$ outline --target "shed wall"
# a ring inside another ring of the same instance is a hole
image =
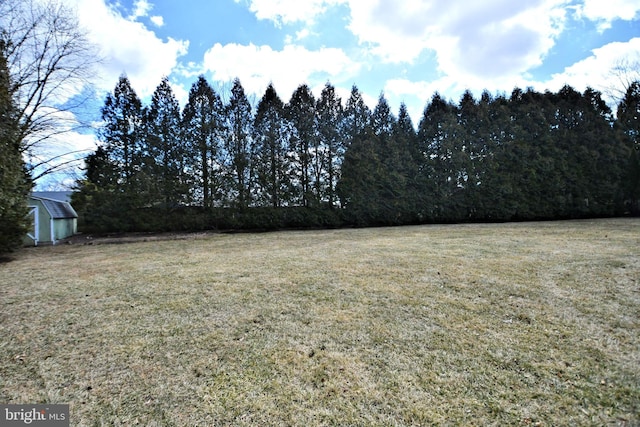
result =
[[[74,235],[77,231],[77,222],[76,218],[68,218],[64,219],[54,219],[54,225],[55,239],[58,240],[66,238]]]
[[[39,243],[46,242],[51,242],[50,216],[42,202],[38,200],[31,200],[31,203],[38,206],[38,221]]]
[[[29,206],[33,206],[37,207],[37,212],[38,218],[37,222],[38,230],[38,244],[52,244],[54,236],[56,241],[72,236],[77,232],[77,218],[63,218],[53,219],[53,225],[52,222],[51,216],[44,205],[41,200],[30,198],[29,201]],[[27,236],[25,236],[24,243],[28,245],[33,245],[34,241]],[[52,230],[56,234],[52,237]]]

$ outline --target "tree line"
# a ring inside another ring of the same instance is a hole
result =
[[[101,108],[103,123],[98,133],[102,145],[86,159],[86,178],[80,183],[73,202],[86,229],[105,231],[388,225],[439,222],[528,220],[613,216],[639,212],[640,186],[639,138],[640,82],[631,83],[615,117],[598,92],[590,88],[581,93],[567,85],[557,92],[514,89],[510,95],[483,93],[479,99],[465,91],[457,105],[436,93],[427,104],[416,129],[403,103],[395,116],[382,93],[373,111],[367,106],[355,84],[344,104],[333,86],[327,82],[317,99],[306,84],[300,85],[285,104],[271,83],[254,109],[238,78],[224,100],[201,75],[192,86],[182,111],[166,77],[159,83],[148,106],[143,104],[124,74]]]

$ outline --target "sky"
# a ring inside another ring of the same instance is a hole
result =
[[[204,75],[225,100],[234,78],[238,77],[251,100],[257,104],[269,83],[273,84],[284,103],[297,87],[305,82],[318,96],[326,82],[333,84],[344,103],[355,83],[372,109],[382,92],[395,113],[404,102],[416,127],[425,107],[435,92],[456,103],[466,89],[478,96],[484,91],[510,94],[514,87],[556,91],[567,83],[582,92],[588,86],[604,92],[619,82],[610,72],[616,65],[640,63],[640,0],[228,0],[62,0],[77,11],[77,17],[104,59],[95,71],[93,83],[97,94],[96,117],[107,93],[112,91],[120,75],[126,74],[139,96],[147,103],[163,76],[167,76],[181,105],[186,103],[189,89],[199,75]],[[89,149],[96,146],[95,136],[86,133],[67,136],[70,145]],[[59,185],[50,180],[39,184],[41,188]]]

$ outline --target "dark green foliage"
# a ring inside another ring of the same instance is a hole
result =
[[[289,148],[292,158],[292,180],[295,184],[295,196],[292,202],[305,206],[309,206],[319,199],[319,195],[313,193],[312,179],[311,174],[314,161],[314,154],[313,147],[317,146],[318,140],[315,130],[315,100],[311,91],[307,85],[300,85],[295,91],[286,107],[287,120],[291,123],[291,131],[289,139]]]
[[[220,96],[216,93],[203,76],[200,76],[189,92],[189,100],[183,111],[182,128],[186,154],[185,159],[185,171],[192,183],[190,190],[190,199],[196,202],[201,202],[204,207],[212,207],[214,199],[213,195],[221,191],[221,163],[222,139],[225,133],[224,108]]]
[[[155,185],[152,191],[152,197],[155,202],[162,204],[166,207],[172,207],[188,202],[189,188],[188,176],[185,172],[185,168],[187,149],[182,139],[180,121],[181,121],[179,105],[166,76],[153,93],[150,107],[147,113],[146,124],[146,143],[152,166],[151,171]]]
[[[4,42],[0,39],[0,253],[12,251],[21,244],[29,225],[27,201],[28,194],[32,187],[32,183],[25,168],[25,164],[21,154],[21,143],[17,110],[10,88],[11,87],[9,71],[7,67]]]
[[[609,216],[640,212],[640,160],[639,147],[640,85],[634,82],[619,108],[617,121],[597,91],[588,88],[583,94],[566,85],[556,93],[515,88],[509,96],[493,96],[485,91],[478,100],[467,91],[456,104],[435,93],[427,105],[416,130],[403,104],[396,118],[383,94],[372,112],[355,85],[344,106],[328,82],[317,101],[307,84],[299,86],[285,106],[270,84],[254,112],[237,78],[226,106],[202,76],[193,86],[181,117],[166,78],[158,87],[148,110],[144,109],[124,76],[102,109],[106,127],[100,133],[104,145],[87,159],[87,175],[75,200],[84,227],[105,231],[304,228],[349,225],[363,226],[437,222],[533,220]]]
[[[82,229],[86,231],[131,231],[135,228],[131,222],[133,218],[129,213],[140,206],[137,191],[128,191],[125,183],[120,182],[120,169],[108,152],[104,147],[100,147],[86,158],[86,178],[78,184],[77,191],[73,193],[71,202],[79,216],[78,221]]]
[[[259,206],[270,206],[274,208],[288,205],[291,198],[291,177],[289,173],[289,163],[286,155],[288,131],[286,122],[284,118],[284,105],[271,83],[267,89],[257,108],[253,129],[254,133],[254,148],[255,192],[254,201]]]
[[[344,113],[344,118],[342,132],[343,138],[346,147],[349,147],[352,142],[356,139],[363,136],[371,121],[371,113],[364,101],[360,92],[354,84],[351,91],[350,96],[346,102]]]
[[[131,85],[127,77],[123,75],[119,79],[112,94],[108,94],[101,112],[104,125],[100,129],[98,133],[99,138],[105,147],[105,152],[101,154],[105,161],[109,160],[113,165],[112,184],[120,184],[128,193],[141,192],[147,180],[143,175],[149,172],[143,169],[145,162],[144,157],[147,152],[144,139],[144,114],[141,102]]]
[[[96,151],[86,158],[86,178],[78,183],[72,202],[79,216],[79,226],[83,229],[129,231],[132,227],[129,213],[133,209],[150,204],[155,196],[154,165],[148,154],[149,150],[145,138],[145,116],[141,102],[131,85],[127,77],[122,75],[115,87],[113,94],[108,94],[102,112],[103,125],[98,134],[102,144]]]
[[[251,163],[252,139],[252,124],[253,120],[252,109],[239,79],[235,79],[231,92],[231,97],[226,109],[226,124],[229,132],[224,139],[226,153],[224,166],[226,179],[225,185],[228,189],[226,204],[232,204],[244,209],[250,205]]]
[[[424,205],[420,207],[420,213],[426,220],[433,221],[461,220],[455,216],[460,216],[461,209],[456,209],[462,189],[460,185],[463,178],[459,173],[458,164],[458,158],[461,153],[459,148],[462,144],[460,132],[461,128],[457,121],[457,112],[455,106],[443,99],[437,92],[425,109],[418,131],[418,144],[423,156],[419,169],[421,180],[426,187],[420,189],[423,196]]]
[[[635,81],[629,87],[624,98],[618,107],[616,127],[622,134],[623,143],[630,155],[627,161],[620,166],[626,166],[626,174],[624,178],[625,185],[623,189],[625,202],[629,211],[635,215],[640,215],[640,81]]]
[[[389,151],[386,162],[393,180],[394,191],[399,194],[396,198],[397,210],[400,214],[400,220],[404,223],[421,222],[420,208],[424,205],[420,190],[427,187],[421,180],[420,167],[423,157],[418,147],[416,131],[406,108],[405,104],[401,104],[397,120],[394,124],[391,138],[388,145]]]
[[[333,208],[337,204],[336,187],[340,174],[342,160],[344,155],[345,143],[340,134],[340,125],[343,115],[341,100],[336,94],[335,89],[331,84],[327,83],[323,89],[316,105],[316,120],[318,145],[321,149],[317,152],[314,169],[317,192],[321,200],[328,202],[329,207]]]
[[[359,135],[354,139],[346,152],[342,169],[342,176],[337,188],[338,194],[345,209],[347,221],[358,226],[387,224],[393,215],[393,201],[388,198],[388,189],[384,186],[389,182],[385,177],[385,170],[383,162],[379,154],[381,142],[379,137],[370,129],[363,134]]]

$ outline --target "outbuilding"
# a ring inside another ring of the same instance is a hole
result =
[[[56,199],[48,193],[48,197],[41,196],[34,193],[29,196],[28,203],[30,209],[29,214],[32,221],[32,225],[30,230],[25,238],[25,244],[29,245],[50,244],[54,245],[61,240],[74,235],[77,231],[77,221],[78,215],[69,202],[60,198]]]

